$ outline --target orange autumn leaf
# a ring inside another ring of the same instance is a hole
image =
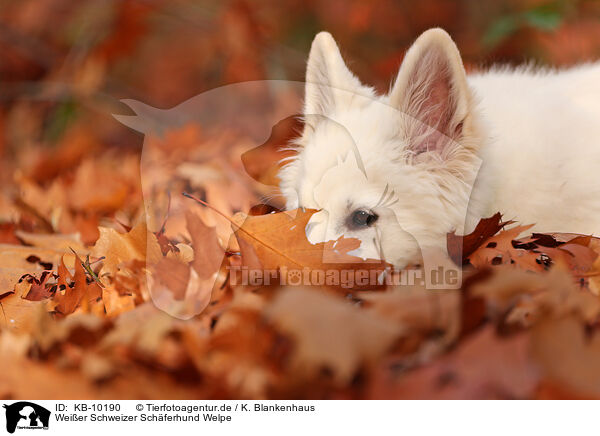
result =
[[[68,286],[64,289],[57,289],[56,293],[52,298],[52,305],[55,311],[62,315],[67,315],[72,313],[80,306],[84,311],[88,311],[89,305],[101,297],[102,290],[96,282],[87,283],[87,275],[81,260],[78,256],[75,263],[75,271],[73,277],[73,287]]]
[[[383,261],[372,259],[364,259],[348,254],[360,246],[359,239],[341,237],[337,240],[311,244],[306,237],[305,229],[311,217],[316,211],[312,210],[298,210],[255,216],[236,215],[233,219],[236,238],[240,241],[242,257],[258,259],[265,270],[278,270],[282,268],[296,269],[345,270],[383,271],[388,265]],[[382,286],[376,283],[369,282],[366,288],[377,288]]]
[[[20,332],[29,330],[37,315],[37,312],[43,303],[42,301],[31,301],[24,298],[24,294],[28,291],[28,286],[16,286],[14,291],[0,294],[0,331],[4,330],[16,332]]]
[[[150,263],[156,262],[162,257],[161,250],[155,235],[147,230],[146,222],[142,221],[126,233],[120,233],[111,228],[99,227],[100,237],[91,251],[92,255],[98,258],[104,257],[101,273],[115,274],[119,264],[126,261],[135,260],[146,261]]]
[[[285,288],[266,311],[267,317],[287,334],[293,337],[296,346],[292,364],[298,367],[299,373],[317,371],[324,366],[333,370],[338,381],[348,381],[362,363],[372,363],[391,346],[392,342],[403,333],[403,328],[398,324],[378,316],[373,312],[362,310],[336,296],[307,288],[292,288]]]
[[[207,226],[198,215],[188,212],[186,216],[187,229],[192,239],[192,245],[194,252],[194,258],[192,265],[198,275],[202,279],[206,279],[214,275],[222,263],[224,255],[224,251],[219,243],[215,228]]]

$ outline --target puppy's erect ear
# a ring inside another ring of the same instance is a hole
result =
[[[319,32],[313,41],[307,64],[304,111],[305,115],[328,115],[336,108],[348,102],[355,93],[369,94],[370,90],[363,87],[360,82],[350,71],[346,66],[338,48],[332,36],[327,32]]]
[[[412,153],[417,154],[427,151],[437,151],[442,153],[449,143],[460,140],[470,115],[471,98],[462,61],[458,49],[448,34],[443,29],[432,29],[423,33],[407,52],[390,95],[390,104],[403,113],[405,122],[404,129],[409,148]]]

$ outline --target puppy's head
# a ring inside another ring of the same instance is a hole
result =
[[[479,166],[477,153],[480,143],[474,106],[459,53],[451,38],[442,29],[432,29],[421,35],[407,53],[389,95],[377,96],[372,89],[363,85],[347,68],[332,36],[324,32],[316,36],[309,56],[306,79],[303,134],[297,142],[297,154],[280,172],[281,188],[289,209],[304,207],[318,209],[307,226],[307,235],[311,243],[335,239],[342,235],[361,239],[361,247],[354,253],[364,258],[382,258],[400,267],[419,260],[420,249],[425,246],[444,247],[447,231],[463,230],[472,185]]]

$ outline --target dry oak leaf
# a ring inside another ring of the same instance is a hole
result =
[[[567,266],[574,276],[581,277],[588,276],[592,270],[594,262],[598,257],[598,253],[593,249],[593,245],[597,243],[596,238],[589,236],[573,234],[541,234],[535,233],[528,237],[517,239],[518,235],[533,226],[517,226],[503,231],[482,241],[480,246],[470,254],[467,258],[471,264],[478,268],[482,268],[490,265],[504,265],[511,264],[528,271],[540,272],[548,269],[553,265],[559,264]],[[448,241],[452,239],[451,234]]]
[[[32,329],[31,330],[31,336],[37,347],[44,352],[50,350],[55,344],[67,343],[74,337],[78,337],[85,341],[94,341],[109,324],[102,318],[90,313],[75,313],[61,319],[57,319],[46,310],[36,310]]]
[[[524,269],[539,272],[544,270],[545,266],[538,261],[539,254],[532,251],[517,248],[513,245],[513,241],[522,233],[533,226],[533,224],[525,226],[517,226],[501,232],[485,240],[480,247],[467,257],[470,263],[477,268],[483,268],[490,265],[509,264],[514,264]]]
[[[360,298],[371,308],[381,316],[405,327],[407,332],[420,332],[429,333],[434,332],[440,346],[449,345],[459,336],[461,325],[461,290],[429,290],[422,286],[413,286],[396,286],[388,289],[384,292],[368,292],[360,294]]]
[[[523,327],[529,327],[549,316],[560,317],[576,313],[584,322],[594,323],[600,315],[600,299],[590,293],[575,286],[571,276],[565,271],[555,268],[544,274],[532,274],[528,271],[502,267],[495,270],[493,275],[489,279],[474,285],[470,291],[473,296],[483,298],[486,304],[488,313],[508,325],[515,325]]]
[[[341,383],[348,382],[362,364],[372,364],[386,352],[404,331],[399,325],[368,310],[362,309],[335,295],[311,288],[288,287],[283,289],[265,311],[266,316],[280,331],[291,336],[295,343],[295,348],[292,359],[293,369],[306,375],[313,375],[324,367],[331,369],[335,375],[336,380]]]
[[[370,259],[365,260],[361,258],[347,254],[360,246],[360,240],[353,238],[344,238],[343,236],[336,240],[312,244],[307,240],[305,230],[309,220],[316,210],[310,210],[302,211],[296,210],[257,216],[248,216],[244,214],[238,214],[233,217],[234,228],[236,237],[240,243],[242,259],[252,259],[250,265],[256,265],[257,258],[265,270],[279,270],[284,267],[291,270],[295,270],[307,268],[313,270],[356,270],[382,272],[388,265],[380,260]],[[384,286],[369,280],[368,285],[354,287],[373,289],[380,288]],[[376,277],[380,274],[369,274]],[[333,287],[342,285],[338,284]]]
[[[22,276],[20,284],[25,281],[30,284],[28,292],[23,293],[24,298],[31,301],[39,301],[51,297],[53,293],[53,286],[48,283],[49,279],[55,277],[51,271],[44,271],[38,280],[35,276],[28,275]]]
[[[151,303],[145,303],[138,306],[133,310],[124,313],[116,318],[114,328],[108,332],[101,342],[102,347],[110,348],[120,345],[126,346],[143,354],[153,355],[161,352],[160,348],[169,332],[171,332],[176,326],[181,324],[181,322],[158,309]]]
[[[575,277],[582,277],[593,276],[594,263],[598,256],[597,248],[599,244],[599,239],[591,236],[575,234],[558,233],[544,234],[533,233],[530,237],[518,240],[513,242],[514,248],[524,248],[538,254],[538,261],[542,262],[546,265],[554,265],[559,264],[568,268]]]
[[[101,292],[102,300],[105,310],[107,316],[112,317],[116,316],[134,309],[135,307],[135,296],[131,295],[120,295],[118,291],[113,288],[107,287],[99,289],[97,289]],[[99,286],[95,283],[93,283],[89,286]]]
[[[596,329],[590,333],[586,327],[575,314],[561,318],[548,318],[537,324],[532,331],[532,339],[531,352],[546,377],[555,384],[562,387],[565,391],[574,393],[578,397],[587,397],[600,398],[600,334]]]
[[[151,270],[152,276],[156,283],[160,283],[167,288],[175,300],[184,300],[190,278],[191,269],[189,265],[174,259],[168,258],[162,258],[158,263],[152,266]]]
[[[3,356],[3,360],[14,360],[19,359],[25,356],[29,350],[32,342],[30,335],[15,333],[5,329],[0,331],[0,356]]]
[[[120,368],[124,375],[108,382],[98,383],[81,370],[61,368],[56,365],[25,359],[8,359],[2,363],[3,369],[0,373],[0,395],[4,398],[72,399],[104,400],[127,399],[186,399],[190,400],[206,396],[195,384],[174,383],[171,375],[164,372],[146,370],[139,365],[129,369]],[[27,373],[27,377],[22,376]]]
[[[64,315],[72,314],[80,305],[84,311],[88,311],[90,305],[97,301],[102,294],[102,290],[96,282],[87,283],[87,276],[81,260],[78,256],[75,265],[75,269],[73,277],[73,287],[66,286],[66,289],[58,289],[52,299],[51,306],[55,312]],[[61,263],[60,270],[63,275],[61,282],[66,280],[65,274],[70,276],[66,268],[63,269],[64,263]]]
[[[118,210],[125,206],[129,195],[136,190],[136,181],[132,174],[139,174],[139,158],[135,156],[120,156],[118,165],[115,165],[115,158],[106,155],[95,160],[86,160],[77,167],[72,185],[68,187],[68,200],[70,205],[74,210],[91,212],[114,211]],[[97,183],[100,179],[103,183]]]
[[[125,261],[136,260],[145,261],[150,264],[155,263],[162,258],[160,246],[154,234],[148,231],[145,221],[141,221],[127,233],[120,233],[113,229],[104,227],[99,227],[100,236],[91,252],[93,257],[105,257],[99,276],[107,273],[114,276],[120,263]]]
[[[492,216],[492,217],[481,219],[474,230],[470,234],[462,236],[452,232],[447,235],[447,247],[449,256],[456,264],[460,265],[478,248],[482,245],[484,241],[498,233],[504,227],[512,222],[501,222],[502,215],[499,212]]]
[[[503,337],[497,336],[492,326],[487,326],[460,342],[452,351],[427,365],[399,375],[395,374],[388,369],[394,367],[394,362],[389,360],[383,361],[383,371],[376,371],[368,398],[383,399],[498,399],[532,398],[541,378],[537,366],[529,354],[530,337],[527,333]]]
[[[595,261],[592,266],[592,271],[591,275],[588,280],[588,285],[590,292],[597,296],[600,296],[600,255]],[[599,243],[595,242],[591,245],[594,246],[596,252],[600,252],[599,247]]]
[[[262,263],[257,254],[252,244],[243,238],[236,239],[238,244],[241,255],[241,264],[249,269],[262,270],[264,269]]]
[[[205,318],[197,325],[195,335],[188,334],[188,350],[200,372],[209,374],[223,385],[236,392],[236,396],[251,398],[266,398],[268,388],[276,386],[279,379],[278,374],[285,359],[288,342],[275,332],[273,327],[264,322],[261,313],[266,304],[264,296],[238,289],[224,312],[218,318],[208,342],[202,341],[206,336],[202,331],[198,331],[209,319]]]
[[[163,258],[157,263],[149,267],[148,289],[153,300],[158,307],[174,316],[187,319],[201,313],[210,303],[213,290],[220,285],[222,281],[219,272],[224,259],[224,250],[219,243],[215,227],[208,227],[197,214],[187,211],[186,216],[187,229],[192,239],[193,260],[190,265],[186,262],[171,258]]]
[[[220,287],[225,278],[218,275],[219,270],[215,271],[212,276],[205,279],[201,279],[195,269],[184,263],[174,259],[163,258],[157,263],[149,267],[147,278],[147,287],[152,300],[157,307],[173,316],[182,319],[189,319],[201,313],[210,303],[214,290]]]
[[[36,316],[36,308],[43,307],[42,301],[29,301],[24,298],[25,294],[29,291],[30,286],[25,283],[21,283],[15,287],[14,291],[4,293],[0,292],[0,330],[6,329],[17,332],[29,331]]]
[[[197,214],[187,211],[186,218],[187,228],[192,240],[192,246],[194,253],[194,257],[192,266],[198,275],[200,279],[206,279],[211,277],[217,272],[223,261],[224,257],[224,250],[219,243],[215,227],[208,227]]]
[[[5,244],[21,244],[20,240],[16,236],[15,232],[17,229],[17,224],[12,222],[2,222],[0,225],[0,243]],[[0,209],[2,206],[2,200],[0,197]]]
[[[33,257],[49,264],[58,265],[64,253],[62,252],[47,248],[32,247],[19,245],[0,244],[0,295],[5,292],[12,291],[14,287],[22,276],[26,274],[34,274],[45,270],[38,261],[32,262]],[[72,254],[65,254],[65,262],[69,265],[73,265],[74,257]]]
[[[26,244],[37,247],[49,249],[59,252],[69,253],[71,249],[72,249],[79,253],[87,253],[87,250],[84,246],[78,233],[72,234],[42,234],[30,233],[18,230],[14,233]]]

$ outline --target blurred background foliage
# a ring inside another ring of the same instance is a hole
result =
[[[211,88],[234,82],[259,79],[303,80],[306,59],[313,36],[320,30],[329,30],[338,41],[349,64],[362,79],[383,91],[387,89],[409,44],[424,30],[436,26],[444,27],[457,42],[469,70],[484,68],[493,63],[516,64],[530,60],[543,65],[568,65],[598,58],[600,54],[600,2],[596,0],[341,0],[324,1],[304,0],[235,0],[213,1],[181,0],[4,0],[0,5],[0,154],[5,167],[11,161],[24,174],[42,184],[58,173],[76,165],[86,156],[112,147],[139,150],[142,138],[117,123],[109,113],[128,111],[117,101],[122,98],[136,98],[158,107],[170,107]],[[10,171],[0,171],[0,183],[15,175]]]

